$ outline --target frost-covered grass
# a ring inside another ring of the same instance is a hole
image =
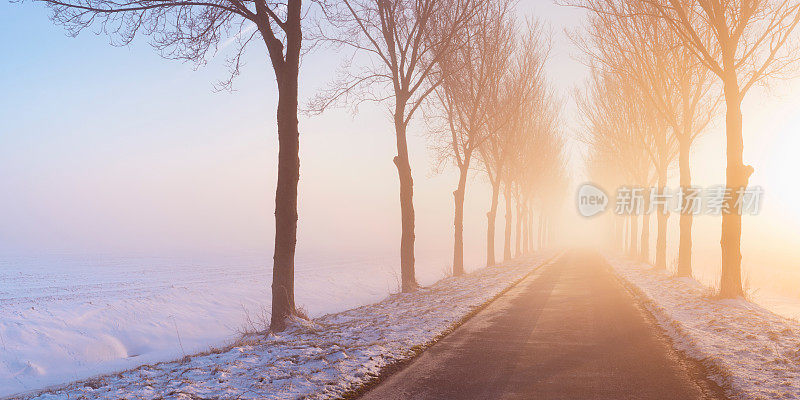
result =
[[[473,312],[531,272],[550,255],[541,254],[502,266],[482,269],[458,278],[446,278],[431,286],[410,294],[395,294],[378,303],[324,316],[308,321],[296,321],[289,330],[276,335],[251,335],[243,338],[235,345],[175,361],[143,366],[116,374],[104,376],[25,396],[37,399],[148,399],[171,398],[175,399],[216,398],[263,399],[335,398],[358,389],[375,380],[382,370],[409,358],[447,332]]]
[[[743,299],[735,300],[722,300],[715,297],[710,289],[689,278],[676,278],[665,272],[652,270],[650,265],[609,257],[609,262],[613,268],[645,302],[647,306],[670,336],[678,349],[704,364],[711,377],[727,390],[730,397],[746,399],[800,399],[800,323],[775,314],[764,308]]]

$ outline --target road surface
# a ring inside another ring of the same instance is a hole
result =
[[[415,399],[717,399],[725,398],[720,388],[708,379],[698,365],[686,359],[673,350],[668,340],[632,296],[618,281],[600,256],[592,253],[570,252],[551,265],[542,268],[425,352],[405,368],[389,377],[363,396],[364,400]]]

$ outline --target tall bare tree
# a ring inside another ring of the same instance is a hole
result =
[[[653,113],[648,114],[641,91],[624,76],[604,68],[602,64],[589,63],[592,72],[584,90],[576,92],[576,99],[583,123],[583,140],[589,145],[593,152],[590,159],[592,168],[601,168],[601,175],[615,187],[625,186],[642,187],[649,183],[651,173],[655,168],[652,145],[655,131],[651,126]],[[634,214],[628,217],[630,225],[628,239],[623,241],[629,254],[633,257],[639,257],[638,225]]]
[[[569,178],[566,172],[566,161],[564,153],[565,143],[561,131],[562,104],[551,89],[546,88],[529,103],[524,114],[528,116],[523,124],[524,140],[520,146],[515,167],[509,175],[519,189],[517,201],[522,203],[518,208],[518,220],[523,219],[525,227],[522,232],[523,254],[532,251],[533,223],[532,212],[534,208],[538,209],[540,230],[537,238],[542,248],[547,242],[546,227],[563,202],[566,195]],[[521,240],[518,233],[517,244]]]
[[[487,137],[487,120],[491,93],[495,92],[513,49],[514,26],[509,16],[512,5],[511,0],[491,0],[486,2],[471,21],[465,25],[464,35],[471,39],[439,60],[439,74],[443,79],[435,93],[437,109],[433,114],[442,116],[447,128],[438,130],[434,136],[434,147],[441,161],[453,161],[459,170],[458,186],[454,192],[454,234],[453,275],[464,275],[463,242],[464,204],[468,176],[476,150]]]
[[[487,267],[495,264],[495,245],[496,217],[501,187],[505,184],[510,161],[515,155],[521,136],[525,134],[521,129],[525,121],[524,111],[526,105],[536,96],[541,94],[546,83],[544,71],[544,66],[549,56],[551,39],[540,23],[529,21],[524,32],[515,42],[515,48],[510,64],[502,76],[497,90],[490,94],[490,108],[487,122],[488,136],[479,147],[480,160],[492,187],[491,205],[487,215]]]
[[[465,42],[464,29],[475,14],[483,0],[341,0],[328,2],[324,8],[334,35],[325,27],[321,27],[316,34],[318,38],[368,56],[369,60],[360,68],[345,68],[331,87],[318,95],[309,106],[312,112],[320,112],[340,102],[391,101],[397,153],[393,160],[398,172],[400,188],[401,228],[401,285],[404,292],[416,290],[414,246],[415,240],[415,215],[413,201],[413,180],[407,142],[407,129],[414,115],[444,79],[437,67],[438,62]]]
[[[616,73],[623,74],[638,85],[645,96],[644,100],[656,111],[670,130],[670,135],[678,144],[680,182],[685,194],[691,188],[691,172],[689,162],[689,154],[692,144],[698,135],[702,133],[710,121],[719,98],[711,94],[710,74],[706,68],[696,61],[689,47],[685,45],[678,34],[670,30],[665,20],[659,17],[651,5],[645,2],[630,0],[582,0],[573,3],[590,11],[590,23],[583,37],[577,37],[576,41],[587,55],[594,61]],[[687,207],[682,207],[680,219],[679,258],[677,272],[678,276],[691,276],[691,234],[692,216]],[[642,245],[640,254],[646,260],[648,247],[647,239],[649,216],[643,214]],[[658,240],[656,265],[663,269],[666,265],[666,244]],[[662,182],[666,180],[666,167],[662,165],[658,170],[656,178]],[[659,225],[659,232],[666,234],[662,221]],[[645,201],[649,202],[649,191],[645,196]],[[662,137],[653,144],[663,143]],[[658,213],[663,221],[663,213]]]
[[[528,101],[524,103],[519,115],[520,120],[516,126],[518,132],[510,153],[505,181],[506,193],[506,238],[504,248],[504,257],[510,258],[512,253],[511,242],[512,212],[516,210],[516,255],[526,254],[531,250],[530,241],[532,218],[530,214],[534,206],[545,216],[548,211],[548,201],[556,191],[555,188],[561,180],[555,178],[565,167],[562,162],[564,144],[559,131],[561,123],[561,103],[543,76],[533,96],[529,96]]]
[[[115,45],[128,45],[139,34],[149,35],[154,48],[165,58],[191,61],[200,64],[216,52],[221,41],[231,38],[238,46],[229,60],[232,69],[230,78],[222,83],[227,87],[239,72],[242,57],[248,44],[255,39],[261,40],[267,48],[270,62],[276,78],[278,93],[277,119],[279,144],[278,159],[278,177],[275,204],[276,233],[275,237],[272,292],[272,314],[270,329],[277,331],[285,329],[286,318],[296,314],[294,295],[294,262],[297,226],[297,189],[299,178],[298,81],[303,36],[301,23],[305,14],[300,0],[265,1],[213,0],[32,0],[44,3],[52,10],[51,18],[54,23],[64,26],[72,37],[93,25],[99,33],[107,34]]]

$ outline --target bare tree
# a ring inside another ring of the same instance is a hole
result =
[[[684,45],[680,36],[670,30],[665,20],[657,15],[651,5],[645,2],[630,0],[582,0],[575,4],[591,11],[590,25],[585,35],[589,38],[575,37],[576,41],[587,55],[610,70],[623,74],[638,85],[646,96],[645,100],[658,112],[660,118],[664,120],[678,144],[680,179],[680,184],[685,194],[691,190],[691,172],[689,162],[689,153],[693,142],[705,129],[714,113],[719,97],[711,95],[710,73],[694,57],[689,47]],[[679,258],[677,276],[691,276],[691,236],[692,216],[688,208],[683,206],[680,219]],[[648,215],[643,215],[642,244],[641,256],[647,258],[647,231],[643,225],[649,221]],[[665,255],[661,252],[657,257],[657,267],[666,267]],[[665,171],[661,171],[658,178],[665,180]],[[660,243],[659,249],[665,252],[665,244]],[[644,195],[648,203],[649,192]]]
[[[561,105],[547,81],[540,81],[534,95],[529,97],[519,114],[520,120],[517,126],[517,134],[510,153],[505,180],[506,194],[506,237],[503,256],[511,258],[511,228],[513,221],[510,213],[516,210],[516,256],[531,252],[530,240],[532,219],[530,214],[535,204],[544,217],[549,211],[549,200],[555,192],[555,188],[560,181],[554,178],[565,167],[562,162],[564,144],[559,131],[561,115]]]
[[[728,298],[742,296],[743,292],[741,277],[741,215],[735,211],[735,206],[753,171],[753,167],[743,163],[742,115],[741,106],[744,97],[755,84],[784,76],[800,58],[795,35],[800,18],[800,2],[788,0],[644,0],[653,7],[657,15],[665,19],[669,28],[680,36],[699,62],[719,78],[722,84],[726,108],[726,188],[731,192],[723,212],[721,241],[722,269],[720,296]]]
[[[230,59],[231,77],[222,83],[226,88],[240,71],[241,58],[248,44],[257,38],[262,40],[268,51],[270,62],[276,78],[278,91],[277,121],[279,142],[278,175],[275,204],[276,233],[274,251],[271,330],[279,331],[284,329],[287,318],[296,314],[294,295],[294,261],[297,225],[297,188],[299,177],[298,80],[303,35],[301,22],[305,13],[301,0],[268,1],[212,0],[34,0],[48,5],[52,12],[51,19],[56,24],[64,26],[69,34],[74,36],[93,25],[99,33],[107,34],[115,45],[128,45],[139,34],[150,35],[154,48],[165,58],[191,61],[200,64],[217,51],[220,42],[230,37],[238,45]]]
[[[361,68],[345,68],[329,89],[322,92],[310,104],[311,112],[320,112],[342,102],[359,103],[363,101],[393,101],[392,114],[395,130],[397,153],[393,160],[397,169],[400,183],[401,233],[400,253],[402,290],[408,292],[416,289],[414,248],[415,236],[415,215],[413,201],[413,182],[407,143],[407,129],[414,115],[444,78],[436,67],[437,63],[464,42],[464,27],[472,19],[482,0],[342,0],[327,2],[325,9],[327,18],[337,34],[331,34],[322,26],[316,33],[318,38],[369,56],[370,60]]]
[[[559,209],[567,192],[569,178],[566,172],[566,162],[563,151],[565,145],[563,137],[560,133],[562,105],[552,90],[548,88],[535,97],[528,105],[526,122],[523,126],[525,140],[520,146],[515,167],[509,175],[520,190],[516,201],[523,203],[518,209],[518,220],[523,219],[526,228],[522,231],[523,253],[532,251],[533,221],[532,212],[535,206],[539,212],[539,247],[542,248],[547,242],[547,223]],[[519,233],[516,241],[519,243]]]
[[[576,91],[576,99],[583,123],[583,139],[593,151],[591,162],[592,168],[602,168],[602,175],[616,187],[624,185],[636,187],[642,187],[648,184],[655,165],[652,148],[656,131],[651,126],[653,113],[648,114],[640,90],[623,76],[603,68],[599,65],[589,63],[592,73],[584,91]],[[627,250],[632,257],[639,257],[638,228],[635,215],[630,215],[628,219],[631,227],[628,231]]]
[[[512,3],[508,0],[490,0],[482,7],[465,27],[464,36],[471,38],[452,52],[439,60],[438,67],[442,81],[435,93],[437,109],[433,115],[442,116],[447,128],[438,130],[434,136],[434,147],[440,161],[453,161],[459,170],[458,186],[454,192],[454,237],[453,272],[455,276],[464,275],[463,246],[464,203],[468,176],[476,150],[487,137],[488,104],[511,55],[514,30],[513,22],[508,18]]]
[[[496,217],[501,185],[507,184],[506,179],[510,161],[516,151],[516,147],[524,134],[521,129],[525,121],[524,116],[525,105],[542,92],[545,85],[544,67],[550,51],[550,38],[539,23],[529,22],[523,36],[518,41],[511,62],[501,78],[497,90],[490,94],[490,105],[487,122],[488,136],[479,147],[480,161],[492,187],[491,207],[487,214],[487,266],[495,265],[495,241]]]

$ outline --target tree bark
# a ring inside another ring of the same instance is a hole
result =
[[[504,261],[508,261],[512,258],[511,245],[513,221],[512,199],[511,188],[511,184],[506,184],[506,188],[504,196],[505,200],[505,219],[504,242]]]
[[[459,276],[464,275],[463,252],[463,213],[466,185],[467,180],[468,166],[465,165],[460,168],[460,172],[458,186],[457,190],[453,192],[454,196],[455,208],[454,225],[455,229],[454,236],[453,276]]]
[[[269,48],[279,92],[277,116],[279,151],[278,158],[278,174],[275,201],[275,237],[273,263],[272,296],[270,330],[275,332],[285,330],[287,318],[296,314],[294,291],[294,259],[296,247],[298,214],[297,205],[297,198],[300,169],[299,155],[298,100],[299,60],[302,36],[301,29],[301,2],[297,0],[290,0],[288,4],[286,26],[287,46],[285,60],[277,56],[277,48]]]
[[[679,238],[678,263],[676,275],[680,277],[692,277],[692,222],[693,218],[691,210],[687,210],[687,200],[685,195],[688,191],[691,185],[691,175],[689,159],[691,142],[686,131],[679,141],[679,163],[680,185],[683,191],[684,195],[681,206],[681,211],[679,223]]]
[[[406,98],[398,95],[395,113],[396,142],[398,155],[394,157],[394,163],[397,168],[400,184],[401,230],[400,254],[401,258],[401,288],[403,292],[413,292],[419,287],[415,277],[415,260],[414,253],[415,231],[415,213],[413,203],[413,181],[408,154],[405,117],[405,106]]]
[[[490,211],[487,214],[487,257],[486,266],[494,266],[496,261],[495,258],[495,228],[496,216],[498,204],[500,187],[499,181],[493,184],[492,193],[492,198]]]
[[[299,179],[299,138],[298,121],[296,112],[297,102],[297,96],[296,85],[293,94],[287,84],[283,86],[279,95],[278,114],[278,131],[279,141],[278,174],[275,203],[275,211],[276,231],[273,262],[272,305],[271,330],[278,331],[285,329],[285,319],[295,313],[294,288],[294,261],[298,215],[297,210],[297,190]]]
[[[723,211],[721,240],[722,266],[720,297],[727,298],[733,298],[743,296],[743,291],[741,277],[741,251],[740,247],[741,235],[741,216],[735,211],[736,191],[747,186],[752,167],[745,166],[743,162],[743,149],[741,99],[737,78],[733,67],[732,56],[724,57],[726,61],[726,72],[724,82],[724,94],[727,108],[726,117],[727,160],[726,173],[726,186],[732,192],[727,205],[727,211]]]

